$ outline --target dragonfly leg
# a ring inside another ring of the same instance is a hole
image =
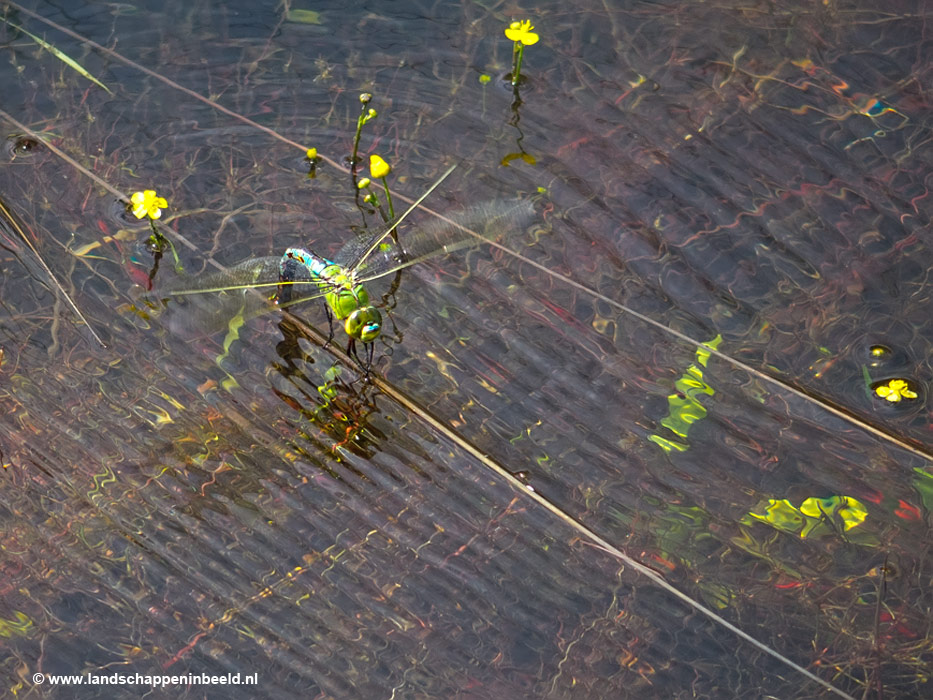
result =
[[[371,342],[365,344],[366,346],[367,358],[365,366],[365,374],[368,379],[370,372],[373,363],[374,355],[375,343]]]
[[[347,348],[347,354],[355,360],[364,371],[364,378],[368,378],[370,374],[372,364],[374,357],[375,343],[364,343],[366,358],[365,363],[358,353],[355,338],[350,338]]]
[[[335,334],[334,327],[334,318],[333,314],[329,305],[325,301],[324,306],[325,310],[328,321],[329,329],[329,334],[326,342],[324,343],[323,348],[327,348],[334,339]]]

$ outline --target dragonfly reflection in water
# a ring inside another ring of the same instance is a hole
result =
[[[447,216],[450,221],[437,220],[417,228],[406,228],[398,233],[398,244],[389,236],[430,190],[395,223],[385,230],[350,241],[330,260],[303,248],[289,248],[283,255],[248,259],[225,270],[184,281],[168,291],[172,295],[219,293],[253,288],[276,287],[275,301],[282,307],[317,298],[324,298],[333,338],[333,316],[341,321],[349,339],[347,351],[368,371],[373,357],[374,341],[382,330],[382,315],[372,303],[364,284],[399,271],[430,258],[461,249],[527,224],[534,211],[529,201],[487,202]],[[356,352],[356,341],[362,342],[367,350],[367,361],[362,362]]]

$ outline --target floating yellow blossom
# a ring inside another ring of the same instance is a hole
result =
[[[878,396],[883,398],[892,403],[898,403],[902,398],[909,399],[917,398],[917,393],[911,390],[907,382],[902,379],[893,379],[887,383],[876,387],[875,392]]]
[[[132,208],[132,212],[138,219],[142,219],[148,216],[151,220],[160,218],[162,209],[167,207],[167,203],[166,199],[158,196],[155,190],[146,190],[133,193],[131,197]]]
[[[524,20],[520,22],[516,21],[512,22],[509,27],[505,29],[505,34],[509,40],[515,41],[527,46],[532,45],[538,42],[539,36],[530,30],[534,29],[530,20]]]
[[[391,172],[391,168],[388,163],[378,155],[374,154],[370,156],[370,170],[372,177],[378,179],[386,177]]]

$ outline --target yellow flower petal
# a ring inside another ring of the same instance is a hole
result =
[[[132,212],[137,218],[141,219],[147,216],[152,219],[158,219],[161,215],[161,208],[167,207],[167,203],[166,199],[157,196],[156,190],[145,190],[145,191],[133,193],[131,197],[132,208]]]
[[[373,178],[377,179],[386,177],[391,172],[391,168],[388,163],[379,156],[374,154],[370,156],[370,171]]]
[[[902,398],[911,399],[917,398],[918,394],[911,389],[907,381],[902,379],[891,379],[888,383],[876,387],[875,392],[879,397],[883,397],[890,402],[894,403],[899,402]]]
[[[512,41],[520,42],[524,45],[533,45],[539,40],[539,36],[531,31],[534,29],[529,19],[521,22],[512,22],[505,31],[505,35]]]

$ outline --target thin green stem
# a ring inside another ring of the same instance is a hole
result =
[[[514,44],[513,53],[513,66],[511,82],[512,86],[518,86],[523,56],[524,45],[517,40]]]
[[[393,220],[395,217],[393,204],[390,192],[387,184],[387,180],[384,176],[383,178],[381,178],[384,188],[388,205],[389,213],[390,220]]]
[[[183,266],[182,266],[176,250],[172,242],[163,235],[158,229],[155,223],[155,220],[150,218],[149,223],[153,234],[150,238],[150,242],[160,253],[167,246],[171,251],[173,258],[176,272],[183,273]]]
[[[361,112],[358,118],[356,130],[353,145],[351,160],[351,171],[354,175],[356,171],[358,148],[361,135],[361,131],[364,121],[365,112]]]

